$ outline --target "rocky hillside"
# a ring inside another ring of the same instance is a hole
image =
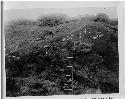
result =
[[[50,95],[77,94],[81,94],[112,93],[119,93],[119,68],[118,45],[118,30],[117,25],[118,27],[117,21],[109,20],[105,20],[99,17],[95,19],[91,20],[75,20],[77,21],[70,20],[66,21],[66,20],[61,21],[54,18],[54,20],[47,19],[43,21],[39,20],[34,22],[30,21],[20,21],[16,23],[11,24],[5,28],[6,45],[6,55],[5,60],[6,76],[7,96],[26,96],[33,95],[37,96]],[[73,78],[72,85],[73,91],[65,92],[64,85],[67,80],[66,76],[67,72],[66,66],[69,64],[73,66]],[[67,57],[74,57],[71,59],[67,59]]]

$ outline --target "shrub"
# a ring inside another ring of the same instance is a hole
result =
[[[104,22],[105,23],[109,21],[109,17],[105,14],[104,13],[100,13],[96,15],[94,21],[99,22]]]
[[[62,24],[66,22],[67,22],[65,17],[57,16],[46,16],[44,17],[40,17],[37,21],[37,25],[41,27],[51,27],[56,26],[60,24]]]

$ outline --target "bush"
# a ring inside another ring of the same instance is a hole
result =
[[[104,22],[105,23],[109,21],[109,17],[105,14],[104,13],[100,13],[96,15],[94,21],[99,22]]]
[[[68,21],[66,19],[65,17],[57,16],[46,16],[44,17],[40,17],[37,21],[37,25],[41,27],[51,27],[56,26],[60,24],[62,24]]]

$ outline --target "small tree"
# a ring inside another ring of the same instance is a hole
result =
[[[109,17],[105,14],[104,13],[100,13],[98,14],[97,14],[94,20],[94,21],[99,22],[104,22],[105,23],[109,21]]]

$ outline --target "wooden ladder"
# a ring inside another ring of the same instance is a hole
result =
[[[70,59],[73,59],[73,57],[66,57],[67,65],[65,71],[66,71],[66,75],[65,76],[67,80],[64,84],[64,91],[67,92],[73,93],[73,67],[71,62],[73,61]]]

